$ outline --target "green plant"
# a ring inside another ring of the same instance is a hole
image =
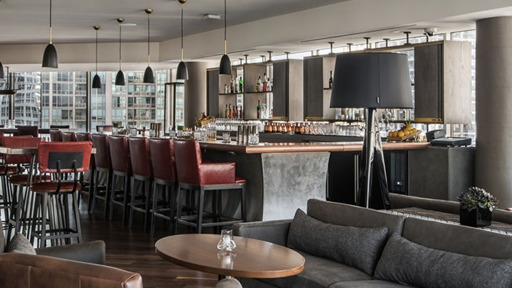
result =
[[[461,204],[461,208],[466,210],[471,211],[476,208],[479,207],[483,209],[487,209],[491,212],[495,208],[498,201],[493,195],[487,192],[483,189],[478,187],[470,187],[459,195],[457,198]]]

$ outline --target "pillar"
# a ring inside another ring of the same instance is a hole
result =
[[[477,21],[476,28],[477,33],[476,56],[476,121],[477,131],[475,180],[476,186],[483,188],[497,197],[499,201],[498,206],[502,208],[512,207],[512,32],[512,17],[496,17]]]
[[[189,80],[186,81],[185,86],[185,127],[193,128],[195,123],[195,119],[199,118],[202,112],[207,112],[207,75],[206,71],[208,67],[208,63],[202,62],[187,62],[187,67],[189,75]]]

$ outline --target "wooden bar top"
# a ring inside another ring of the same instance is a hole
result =
[[[239,145],[233,141],[230,143],[223,143],[219,140],[214,142],[200,142],[201,148],[220,151],[233,152],[240,154],[280,153],[314,152],[331,152],[354,151],[362,151],[362,142],[319,142],[297,143],[260,143],[257,145]],[[383,142],[383,150],[404,150],[425,149],[431,144],[427,142],[414,142],[392,143]]]

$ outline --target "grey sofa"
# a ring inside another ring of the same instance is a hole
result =
[[[233,226],[235,235],[269,241],[295,249],[306,258],[305,270],[296,276],[274,279],[239,279],[244,287],[306,287],[310,288],[323,287],[335,288],[388,287],[512,287],[512,236],[492,232],[480,229],[393,214],[386,211],[378,211],[339,203],[310,199],[307,204],[307,215],[299,210],[293,220],[288,220],[238,223]]]

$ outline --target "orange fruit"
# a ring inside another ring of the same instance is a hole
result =
[[[399,137],[404,137],[405,135],[403,131],[399,131],[397,135]]]

